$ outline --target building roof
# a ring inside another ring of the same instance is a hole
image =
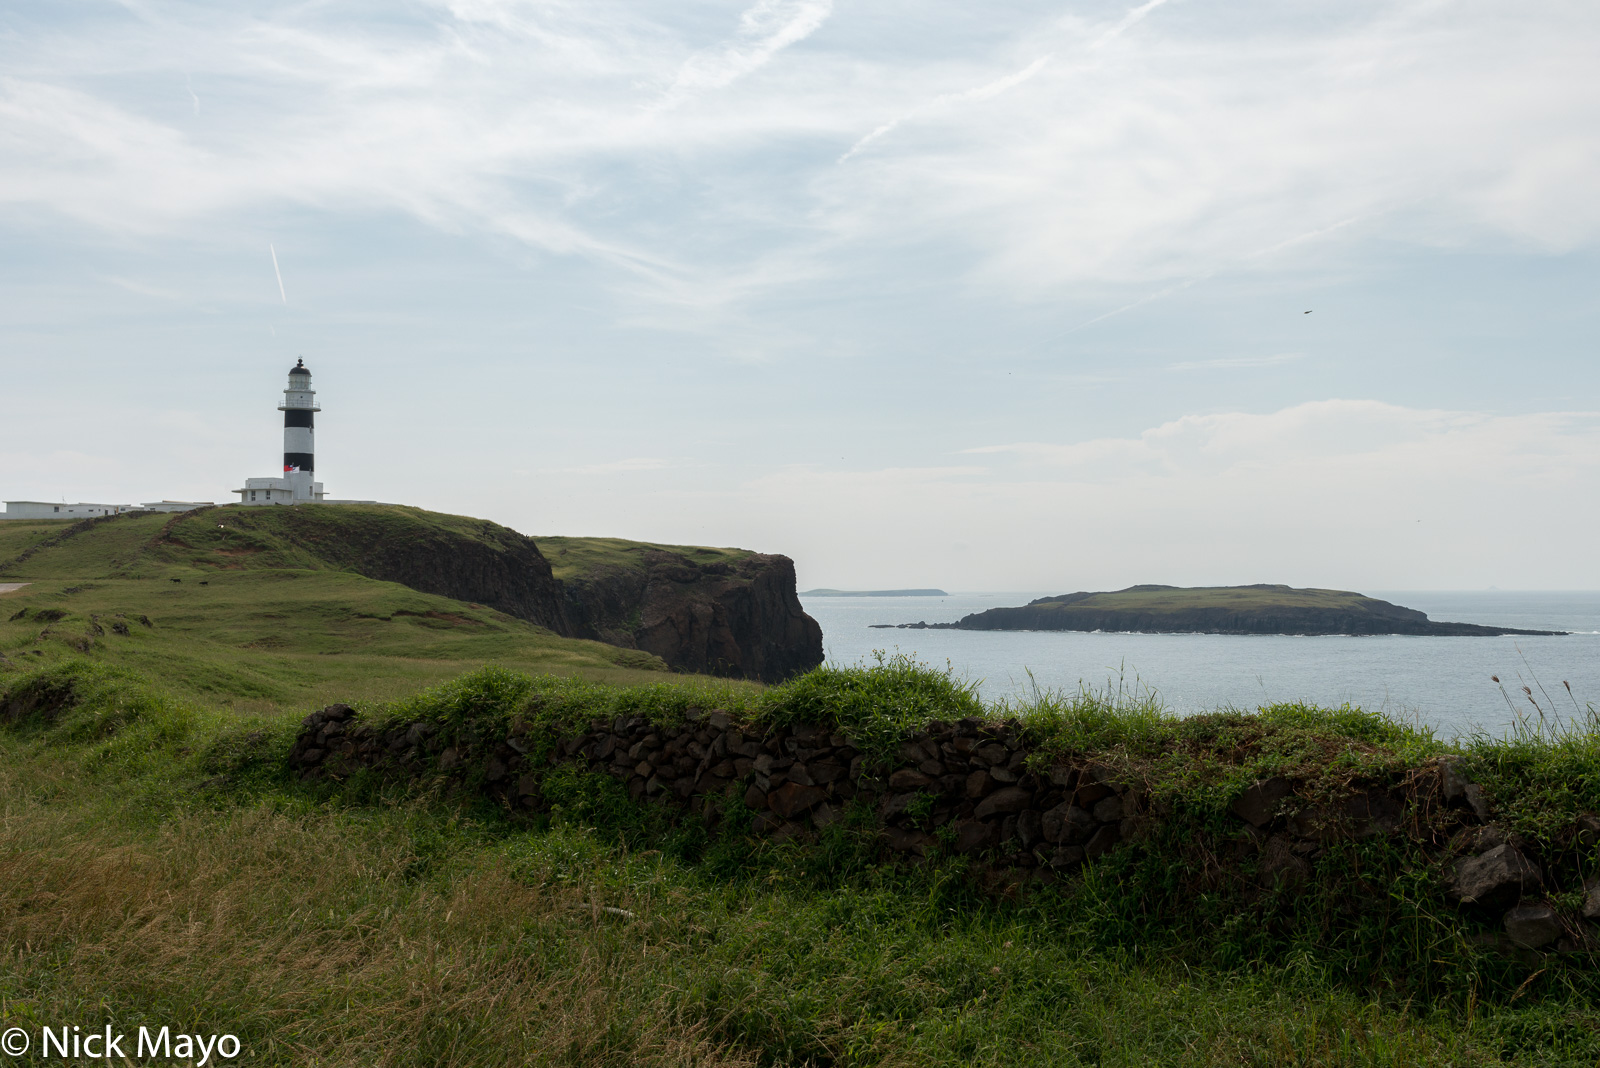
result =
[[[290,370],[289,374],[293,375],[300,374],[308,376],[312,373],[303,365],[303,359],[297,361],[296,366]]]

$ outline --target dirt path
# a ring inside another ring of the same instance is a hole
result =
[[[22,583],[0,583],[0,595],[16,591],[30,584],[22,581]]]

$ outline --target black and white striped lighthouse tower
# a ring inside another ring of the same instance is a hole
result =
[[[314,500],[314,413],[320,410],[311,387],[311,372],[298,359],[296,366],[290,370],[283,404],[278,409],[284,413],[284,438],[283,477],[293,492],[293,500]]]

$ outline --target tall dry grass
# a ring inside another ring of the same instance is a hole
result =
[[[412,877],[419,859],[398,834],[317,814],[293,816],[262,807],[223,816],[193,814],[176,817],[130,843],[49,806],[16,802],[12,797],[0,825],[0,980],[10,1024],[105,1026],[131,1033],[141,1024],[170,1025],[176,1031],[238,1034],[250,1063],[309,1065],[570,1065],[733,1066],[753,1063],[748,1056],[708,1039],[703,1025],[677,1018],[655,979],[645,930],[587,900],[582,889],[529,887],[492,861],[440,885]]]

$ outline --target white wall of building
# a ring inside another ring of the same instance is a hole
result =
[[[150,502],[142,503],[139,507],[144,510],[166,513],[173,513],[182,512],[204,507],[214,507],[217,502],[189,502],[164,500],[159,502]]]
[[[309,473],[297,472],[282,478],[247,478],[243,488],[233,491],[241,495],[241,503],[245,505],[272,505],[322,501],[324,494],[323,483],[309,481]]]
[[[140,504],[62,503],[22,501],[7,501],[5,510],[0,513],[0,519],[79,519],[141,511],[173,513],[214,506],[216,502],[193,502],[164,500],[159,502],[148,502]]]
[[[72,503],[59,503],[24,501],[7,501],[5,513],[0,518],[11,519],[80,519],[138,510],[133,504]]]

